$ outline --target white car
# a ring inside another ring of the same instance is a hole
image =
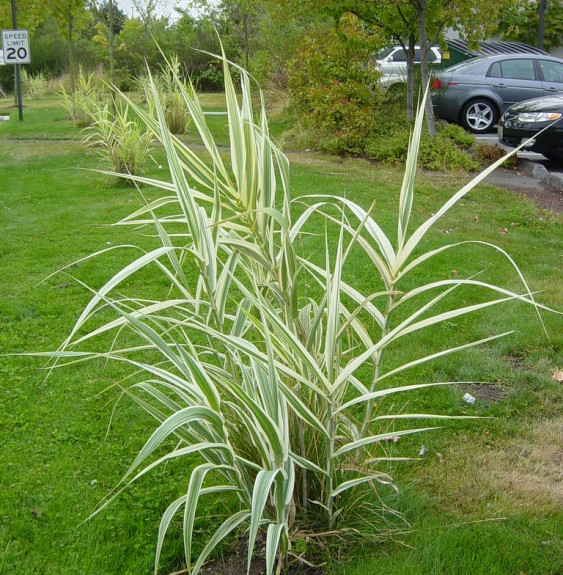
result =
[[[393,46],[380,51],[375,62],[375,67],[383,73],[380,79],[381,88],[388,89],[392,86],[406,84],[407,71],[406,56],[405,52],[401,46]],[[428,62],[430,66],[435,66],[441,63],[442,59],[441,51],[439,47],[433,45],[428,52]],[[420,64],[420,47],[415,45],[415,64]]]

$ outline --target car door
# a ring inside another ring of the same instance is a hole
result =
[[[506,108],[515,103],[528,99],[543,96],[544,92],[541,80],[537,76],[533,58],[522,58],[501,60],[492,64],[487,74],[487,82],[493,91],[503,103]]]
[[[550,60],[538,60],[538,64],[541,72],[542,80],[543,95],[547,96],[563,92],[563,62],[561,62]]]
[[[406,55],[404,50],[401,48],[395,51],[391,56],[390,67],[389,73],[394,75],[405,76],[407,72]]]

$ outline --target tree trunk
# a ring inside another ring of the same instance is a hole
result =
[[[406,52],[407,74],[407,99],[406,103],[407,107],[407,119],[412,120],[415,115],[414,97],[415,89],[415,36],[410,33]]]
[[[74,92],[76,80],[75,75],[74,59],[73,40],[73,18],[72,7],[69,2],[69,8],[67,25],[68,39],[68,46],[69,68],[70,80],[71,92]]]
[[[108,0],[108,25],[109,29],[108,34],[109,53],[110,69],[110,84],[114,85],[114,25],[114,19],[113,0]]]
[[[426,14],[427,0],[419,0],[417,3],[417,12],[420,50],[421,66],[421,81],[422,89],[426,90],[429,86],[428,56],[429,48],[426,30]],[[426,100],[425,109],[428,133],[432,137],[436,136],[436,123],[431,99],[429,96]]]
[[[109,51],[110,73],[111,96],[111,100],[112,112],[115,117],[116,114],[116,109],[114,93],[115,78],[114,77],[114,15],[113,4],[113,0],[108,0],[108,37]]]

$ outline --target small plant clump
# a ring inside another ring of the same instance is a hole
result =
[[[271,140],[263,104],[255,115],[249,75],[239,69],[242,95],[240,102],[225,58],[224,73],[230,144],[228,161],[216,145],[196,94],[180,90],[208,157],[204,159],[170,133],[156,83],[151,82],[151,111],[129,101],[129,106],[164,148],[171,177],[169,182],[129,175],[164,192],[117,224],[150,229],[157,242],[97,289],[59,350],[44,355],[69,363],[103,359],[131,367],[131,385],[124,391],[155,419],[155,428],[124,477],[117,493],[155,468],[179,458],[199,458],[161,519],[156,547],[155,574],[158,570],[164,539],[175,517],[181,514],[186,567],[195,575],[224,539],[245,529],[249,569],[260,532],[264,539],[266,574],[281,573],[304,537],[312,541],[369,535],[357,526],[362,519],[372,524],[384,513],[379,494],[393,486],[389,465],[406,459],[388,448],[397,439],[436,430],[448,415],[405,411],[397,398],[416,391],[450,385],[452,381],[413,380],[412,369],[434,359],[489,343],[507,333],[494,334],[420,355],[408,336],[513,301],[540,309],[516,265],[503,249],[478,239],[474,243],[509,262],[523,286],[523,295],[473,277],[420,277],[415,271],[471,241],[426,247],[423,242],[436,223],[499,164],[501,159],[456,193],[424,221],[414,226],[411,217],[416,202],[415,177],[422,134],[422,103],[412,132],[393,236],[386,235],[370,210],[342,196],[319,192],[300,199],[306,205],[295,222],[292,216],[288,160]],[[196,521],[200,499],[225,495],[237,500],[195,559]],[[152,265],[171,286],[167,296],[126,291],[137,283],[126,281]],[[362,261],[373,280],[364,292],[347,275],[350,260]],[[317,259],[302,250],[320,223],[324,233],[314,236]],[[478,290],[484,296],[480,304],[465,304],[464,290]],[[396,349],[407,350],[400,364],[392,354]],[[113,496],[101,503],[98,512],[108,505]]]
[[[146,163],[152,149],[152,138],[150,132],[143,127],[140,122],[130,119],[129,106],[115,105],[115,112],[110,111],[110,106],[106,103],[91,110],[92,118],[91,125],[85,129],[87,133],[83,140],[84,144],[93,148],[114,174],[118,176],[118,182],[129,185],[135,185],[131,179],[119,177],[119,175],[125,175],[140,176],[144,174]]]
[[[506,154],[506,151],[497,144],[491,144],[484,142],[480,142],[476,150],[477,156],[481,161],[489,163],[496,161],[501,158]],[[508,167],[515,167],[517,162],[516,161],[516,157],[513,155],[505,165]]]
[[[107,101],[107,91],[104,83],[99,74],[93,73],[86,74],[81,67],[78,74],[78,86],[74,87],[67,87],[63,84],[60,85],[60,94],[62,98],[62,104],[69,117],[73,122],[75,127],[80,128],[88,127],[93,123],[95,115],[100,106]]]
[[[154,113],[154,101],[153,86],[155,87],[158,95],[159,102],[163,107],[167,126],[171,133],[178,135],[185,134],[190,123],[190,114],[185,102],[184,93],[194,89],[181,79],[181,68],[179,59],[176,57],[172,57],[169,62],[168,66],[162,68],[161,72],[153,79],[148,76],[143,76],[137,80],[137,84],[140,88],[145,101]]]
[[[42,72],[40,72],[35,75],[28,74],[25,68],[21,68],[21,74],[22,88],[24,93],[32,99],[40,98],[46,94],[48,85],[47,80]]]

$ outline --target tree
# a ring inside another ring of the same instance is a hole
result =
[[[157,9],[159,4],[159,0],[131,0],[138,14],[139,20],[141,21],[143,28],[143,37],[144,41],[143,45],[144,49],[143,55],[146,61],[150,36],[152,27],[158,18]]]
[[[123,28],[126,16],[122,10],[114,4],[113,0],[105,0],[98,5],[96,2],[92,2],[92,9],[98,18],[103,29],[106,32],[108,40],[108,52],[110,68],[110,82],[112,86],[115,85],[115,69],[114,40],[115,36],[119,34]]]
[[[68,57],[69,69],[71,88],[74,88],[75,82],[74,40],[76,32],[85,27],[90,13],[85,9],[86,5],[86,0],[50,0],[46,4],[51,13],[58,21],[63,35],[67,41]]]
[[[538,44],[539,22],[539,0],[527,0],[522,4],[516,5],[500,14],[499,31],[502,39],[522,42],[533,45]],[[563,0],[548,0],[545,18],[544,49],[549,50],[563,45]]]
[[[495,28],[500,13],[508,7],[521,3],[522,0],[500,0],[494,3],[483,0],[382,0],[371,2],[363,0],[270,0],[293,9],[312,11],[322,11],[333,16],[337,21],[348,13],[354,14],[368,25],[380,29],[388,41],[400,44],[405,50],[407,61],[407,115],[412,118],[414,107],[414,47],[417,42],[421,46],[421,81],[425,87],[428,82],[428,51],[432,45],[441,41],[445,30],[449,28],[457,31],[468,40],[475,42],[490,35]],[[426,107],[428,131],[432,136],[435,132],[435,123],[431,103],[429,99]]]
[[[16,4],[18,28],[26,28],[31,34],[43,21],[47,13],[47,2],[39,2],[36,0],[17,0]],[[12,5],[11,0],[0,0],[0,29],[12,29]]]
[[[123,28],[127,16],[116,3],[115,0],[104,0],[100,3],[95,1],[91,2],[91,10],[96,16],[98,20],[109,28],[110,18],[113,18],[113,25],[111,29],[113,32],[114,36],[117,36]]]

